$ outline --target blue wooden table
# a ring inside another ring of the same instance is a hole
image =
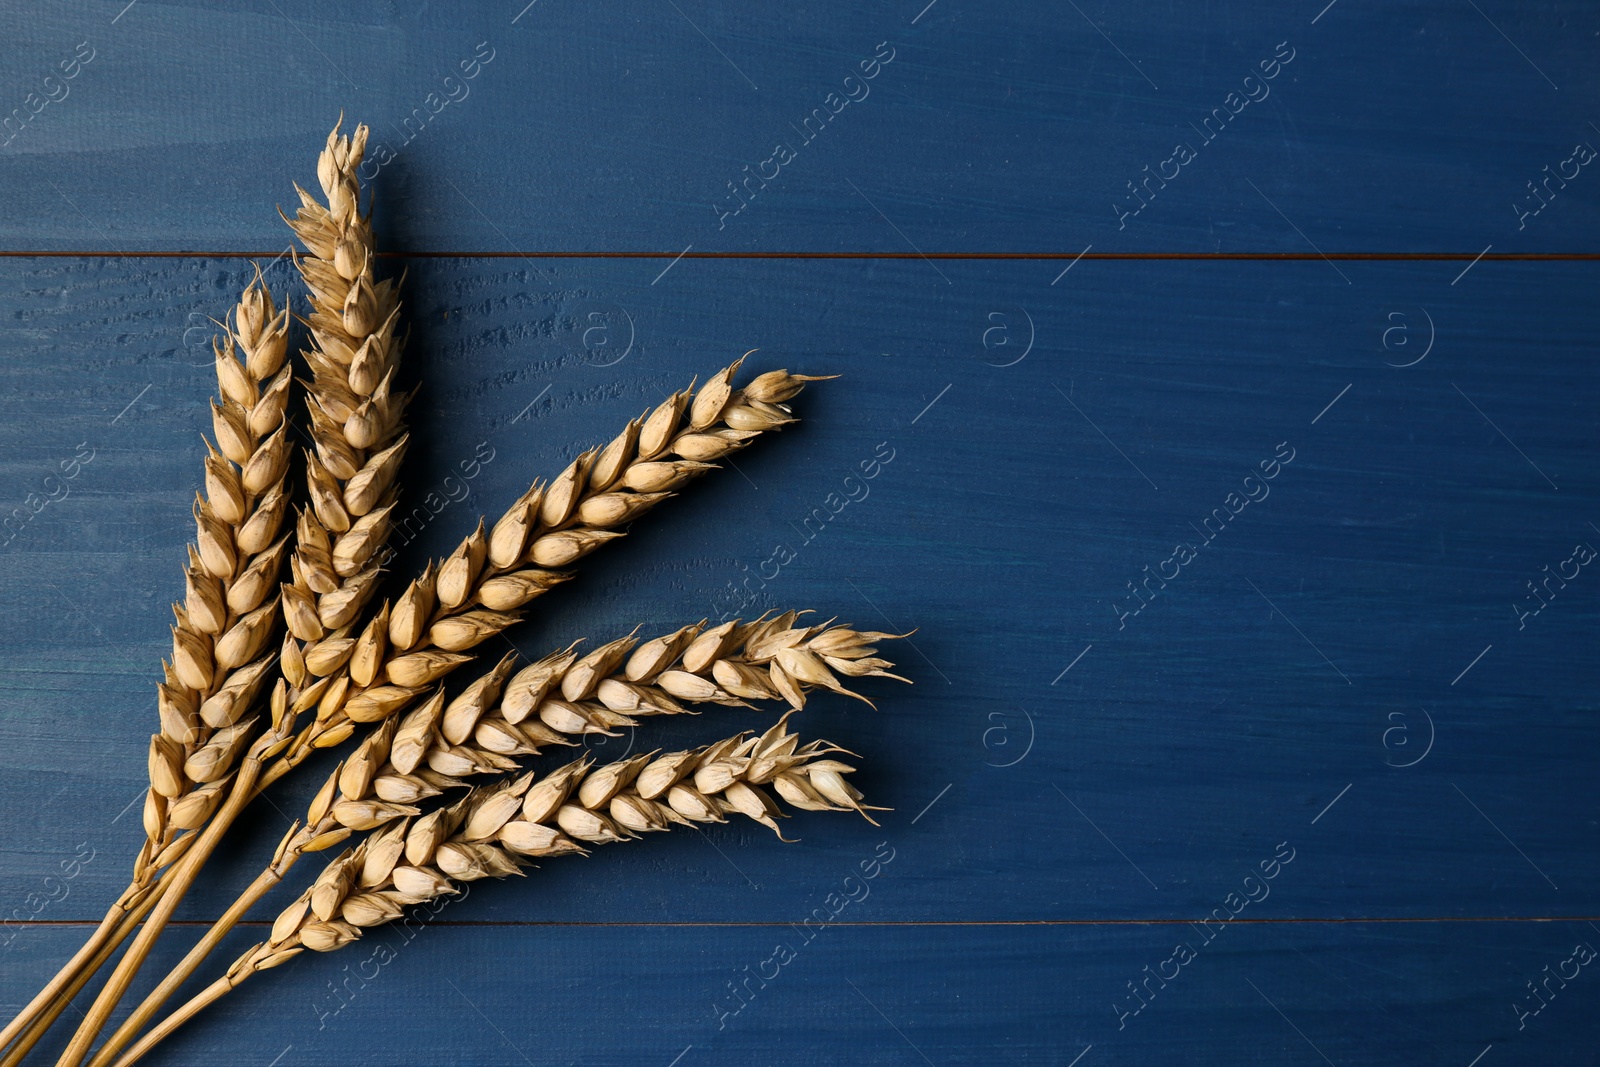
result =
[[[145,751],[213,389],[208,330],[260,261],[274,287],[291,287],[285,206],[340,110],[374,130],[369,167],[386,273],[405,276],[415,437],[404,482],[418,500],[482,447],[495,457],[396,560],[401,577],[666,393],[756,347],[750,366],[842,375],[797,401],[803,421],[641,524],[512,634],[525,651],[783,605],[915,635],[897,653],[915,687],[873,686],[879,707],[817,699],[802,726],[857,750],[883,826],[826,814],[794,818],[788,846],[750,825],[660,836],[492,885],[371,949],[302,959],[251,984],[175,1038],[152,1062],[192,1064],[1243,1064],[1593,1063],[1600,1005],[1600,843],[1596,661],[1600,282],[1600,10],[1583,3],[1044,4],[916,0],[898,5],[477,4],[404,11],[277,0],[242,5],[72,1],[1,13],[0,506],[17,515],[0,550],[0,913],[0,1016],[9,1016],[81,941],[123,883],[138,841]],[[312,786],[292,778],[258,804],[156,959],[170,962],[249,878]],[[699,742],[753,723],[734,711],[645,727],[596,754]],[[881,459],[867,495],[830,508],[848,473]]]

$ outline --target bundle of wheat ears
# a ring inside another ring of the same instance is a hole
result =
[[[289,359],[290,315],[255,274],[214,341],[218,391],[184,580],[158,694],[158,730],[150,739],[143,841],[128,886],[91,937],[0,1035],[0,1067],[21,1063],[93,977],[123,951],[57,1063],[62,1067],[134,1064],[185,1021],[251,977],[310,951],[331,952],[472,880],[516,874],[532,862],[658,831],[745,816],[778,832],[779,801],[801,809],[868,812],[837,747],[790,733],[789,720],[816,687],[855,697],[841,679],[895,676],[873,646],[896,635],[803,623],[797,611],[710,626],[704,620],[644,641],[628,634],[585,653],[577,643],[526,666],[509,653],[461,689],[444,681],[522,617],[533,599],[574,576],[570,567],[726,457],[795,420],[787,403],[815,378],[774,369],[736,388],[740,360],[663,401],[547,481],[536,481],[490,526],[483,519],[447,558],[431,562],[391,600],[379,600],[406,436],[407,394],[394,383],[403,350],[398,283],[375,279],[372,231],[357,179],[368,129],[343,136],[336,125],[317,163],[322,200],[302,190],[291,226],[306,251],[295,260],[309,297],[303,375]],[[250,801],[317,751],[352,744],[259,875],[108,1038],[95,1045],[189,887]],[[708,704],[788,707],[769,728],[686,751],[642,754],[600,767],[582,758],[551,770],[526,768],[540,751]],[[284,879],[302,855],[345,846],[271,925],[270,934],[180,1007],[169,1004],[240,920]],[[311,440],[299,470],[291,427]]]

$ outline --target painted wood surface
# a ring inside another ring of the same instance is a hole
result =
[[[70,1],[42,10],[15,8],[0,17],[10,41],[2,113],[46,101],[0,153],[8,232],[19,248],[280,250],[285,238],[269,205],[293,202],[288,182],[311,177],[301,160],[341,108],[368,121],[395,158],[380,169],[387,243],[450,251],[913,251],[1283,251],[1591,251],[1600,216],[1594,177],[1572,158],[1575,143],[1597,146],[1593,107],[1600,76],[1592,55],[1600,14],[1588,3],[1223,4],[1041,5],[1023,0],[975,4],[735,6],[623,3],[601,15],[575,4],[481,5],[376,11],[291,0],[244,6],[139,2],[113,23],[119,4]],[[43,83],[83,43],[94,57],[70,81]],[[781,143],[795,158],[768,164]]]
[[[208,330],[251,270],[243,257],[92,254],[202,250],[278,254],[288,237],[276,219],[338,110],[395,132],[396,158],[376,172],[380,230],[406,277],[416,442],[407,464],[408,507],[433,490],[460,498],[417,528],[394,568],[402,576],[631,416],[752,347],[751,368],[843,374],[799,398],[800,425],[750,451],[596,556],[511,637],[526,652],[781,605],[916,634],[895,655],[916,684],[870,686],[879,708],[819,699],[803,727],[859,751],[882,828],[839,816],[796,817],[786,846],[758,827],[663,835],[487,886],[408,933],[265,975],[181,1036],[156,1062],[185,1063],[1242,1063],[1585,1063],[1598,1035],[1584,976],[1553,982],[1580,942],[1600,945],[1593,581],[1578,545],[1599,545],[1595,261],[1498,257],[1593,252],[1600,214],[1585,166],[1534,214],[1531,190],[1595,132],[1594,10],[1586,5],[1091,7],[1003,4],[736,11],[628,5],[605,14],[547,3],[401,14],[271,5],[250,12],[139,2],[0,14],[12,41],[1,82],[17,103],[83,40],[95,54],[0,152],[0,189],[9,195],[0,260],[0,504],[28,515],[0,553],[0,921],[0,1015],[29,997],[121,889],[136,842],[146,743],[213,389]],[[315,786],[292,779],[271,793],[180,914],[196,924],[232,899]],[[887,39],[894,57],[741,211],[726,187]],[[1134,216],[1127,189],[1286,39],[1295,57]],[[723,710],[607,742],[596,755],[698,742],[769,718]],[[1306,253],[1294,261],[1097,259],[1153,253]],[[434,91],[458,94],[407,143],[404,121]],[[700,258],[699,253],[875,253],[879,258]],[[1059,259],[940,258],[946,252],[1059,253]],[[885,848],[895,857],[868,883],[844,881]],[[1458,253],[1395,261],[1318,253]],[[466,480],[457,465],[484,449],[494,457]]]

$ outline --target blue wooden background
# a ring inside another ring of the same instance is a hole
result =
[[[303,960],[250,983],[154,1058],[172,1064],[1191,1064],[1592,1063],[1600,979],[1585,972],[1537,1000],[1529,989],[1600,935],[1594,567],[1530,591],[1600,541],[1596,371],[1600,10],[1583,3],[1110,3],[666,4],[228,5],[114,1],[1,11],[0,115],[13,114],[0,150],[0,502],[8,513],[72,457],[93,456],[0,551],[0,912],[33,916],[0,929],[0,1016],[20,1005],[82,938],[123,883],[137,842],[145,747],[212,390],[206,317],[223,314],[257,258],[287,288],[287,232],[277,217],[341,109],[386,146],[373,181],[387,270],[405,272],[418,403],[406,485],[418,500],[485,441],[496,458],[400,557],[402,574],[663,394],[755,347],[750,366],[844,375],[800,398],[803,424],[745,455],[592,560],[513,636],[526,651],[720,614],[731,587],[785,543],[797,553],[760,600],[918,634],[897,653],[916,686],[872,686],[879,709],[819,699],[802,726],[859,751],[882,829],[840,816],[799,816],[787,847],[757,826],[661,836],[475,890],[432,920],[352,996],[333,996],[371,949]],[[287,781],[181,913],[197,925],[246,882],[309,788]],[[808,540],[798,527],[863,458],[893,451],[870,491]],[[613,750],[700,741],[753,722],[733,712],[645,728]],[[798,926],[876,852],[894,859],[821,931]],[[795,957],[746,1004],[729,991],[784,945]],[[731,190],[781,142],[793,157],[745,202]],[[93,857],[42,912],[30,904],[73,855]],[[1196,923],[1234,908],[1263,861],[1277,874],[1226,926]],[[1178,577],[1132,591],[1190,544]],[[818,107],[832,117],[808,143],[795,128]],[[1201,521],[1243,507],[1210,541]]]

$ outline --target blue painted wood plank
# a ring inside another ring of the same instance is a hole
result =
[[[386,930],[335,955],[307,955],[249,981],[149,1060],[154,1064],[239,1064],[280,1067],[325,1063],[659,1065],[706,1067],[725,1064],[957,1064],[1142,1065],[1156,1062],[1377,1065],[1429,1062],[1586,1063],[1600,1030],[1587,1006],[1593,967],[1573,959],[1594,953],[1598,936],[1588,923],[1257,924],[1201,931],[1189,925],[912,927],[874,925],[864,916],[901,889],[911,860],[903,855],[884,869],[872,892],[833,923],[814,927],[453,927],[448,910],[424,925]],[[19,967],[44,973],[45,959],[69,949],[71,931],[32,931],[18,945]],[[809,871],[805,882],[816,895],[834,890],[842,871]],[[255,928],[237,941],[241,950],[260,934]]]
[[[916,832],[905,890],[885,906],[894,920],[1193,919],[1211,912],[1280,840],[1312,857],[1264,907],[1275,918],[1583,916],[1600,880],[1592,767],[1595,598],[1587,574],[1543,584],[1594,532],[1596,375],[1592,264],[1477,264],[1380,264],[1325,264],[1082,263],[1055,286],[1037,264],[949,264],[950,287],[925,263],[684,262],[658,281],[645,263],[428,261],[410,274],[417,441],[406,477],[415,501],[486,442],[496,457],[404,551],[400,574],[450,547],[476,520],[674,388],[758,343],[751,365],[846,373],[800,398],[804,422],[686,494],[603,554],[513,636],[527,652],[741,610],[732,592],[786,544],[796,558],[750,590],[748,612],[781,603],[918,634],[896,652],[917,686],[873,686],[879,712],[836,699],[807,710],[803,728],[863,753],[866,789]],[[97,857],[41,918],[94,919],[120,886],[135,842],[153,679],[185,541],[212,372],[183,341],[189,313],[218,314],[248,268],[238,261],[7,260],[0,268],[12,305],[1,332],[0,472],[12,508],[85,444],[94,457],[0,554],[0,822],[0,900],[15,910],[82,844]],[[856,819],[797,819],[801,844],[782,847],[760,830],[721,830],[551,869],[538,916],[557,920],[783,921],[809,899],[802,873],[847,863],[879,833]],[[246,881],[315,783],[288,782],[183,913],[204,918]],[[686,744],[763,720],[733,711],[641,730],[637,746]],[[817,519],[849,474],[885,447],[894,451],[862,499]],[[478,918],[521,919],[528,898],[510,891],[473,905]]]
[[[314,149],[339,111],[372,124],[384,246],[451,250],[842,251],[1340,251],[1593,251],[1600,221],[1593,175],[1596,10],[1585,3],[1501,3],[1130,5],[799,4],[780,12],[630,3],[600,21],[578,7],[469,4],[380,12],[294,2],[225,6],[75,2],[0,15],[8,41],[0,115],[15,116],[0,148],[0,188],[7,191],[7,248],[277,250],[285,241],[270,205],[291,202],[290,181],[312,182]]]

